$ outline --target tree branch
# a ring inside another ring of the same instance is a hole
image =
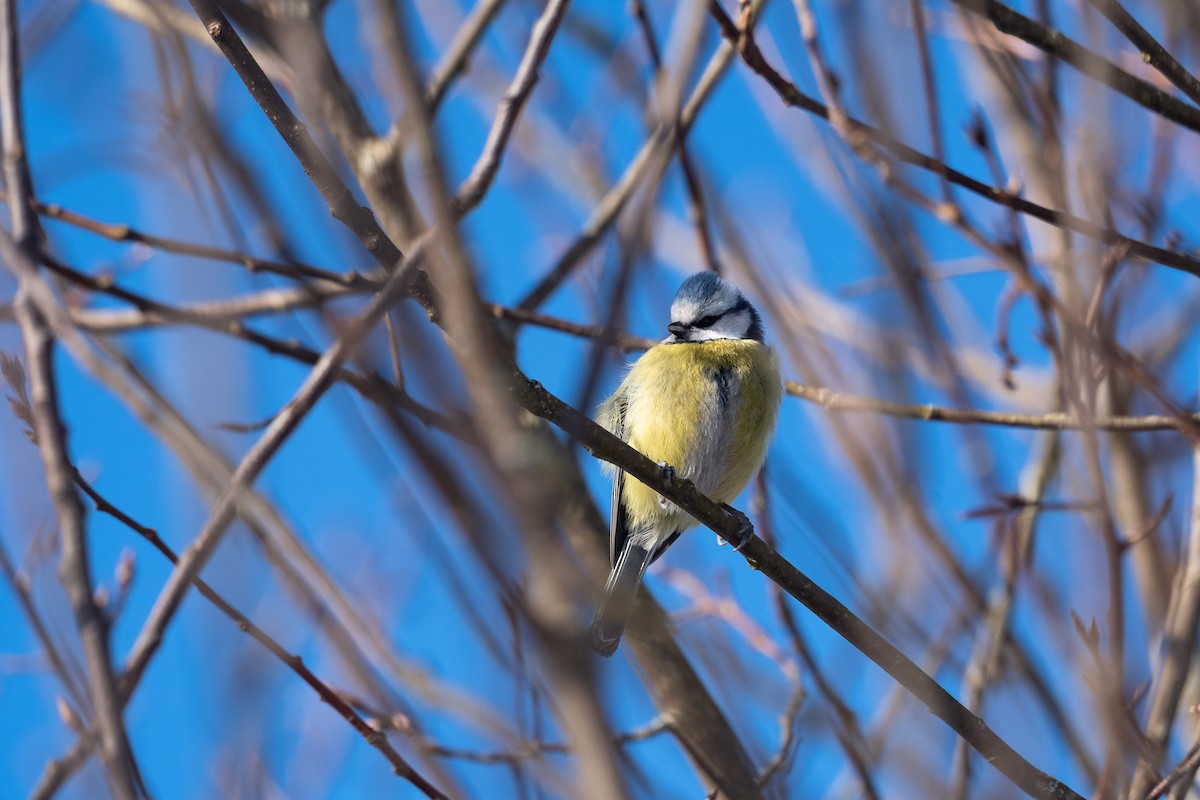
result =
[[[1200,277],[1200,259],[1126,236],[1114,230],[1062,211],[1048,208],[1028,200],[1006,189],[989,185],[965,174],[903,143],[881,130],[853,117],[847,117],[848,123],[886,149],[901,161],[944,177],[952,183],[997,204],[1050,224],[1109,244],[1127,247],[1129,254]],[[726,41],[739,45],[739,52],[747,66],[766,80],[786,104],[827,120],[832,116],[828,107],[805,94],[772,67],[751,37],[744,37],[716,0],[709,0],[709,9]]]
[[[386,758],[397,775],[403,777],[431,800],[447,800],[447,796],[415,770],[392,746],[384,734],[367,724],[341,696],[316,676],[303,662],[300,656],[290,653],[261,628],[239,611],[203,580],[197,577],[194,584],[201,595],[226,616],[243,632],[248,634],[316,692],[319,697],[352,726],[361,737]],[[162,539],[155,530],[141,524],[105,498],[75,470],[74,483],[91,499],[97,512],[110,515],[144,539],[173,565],[178,566],[179,557]]]
[[[914,663],[757,536],[752,535],[740,552],[752,569],[760,572],[786,591],[913,694],[1020,789],[1032,797],[1047,800],[1083,800],[1071,788],[1032,766],[978,717],[971,713]],[[523,407],[563,429],[597,457],[615,465],[691,514],[694,518],[724,538],[737,540],[740,520],[703,495],[687,479],[665,476],[656,464],[520,373],[514,375],[514,390]]]
[[[58,574],[68,597],[81,640],[88,676],[88,691],[110,788],[115,797],[132,800],[136,795],[136,769],[117,697],[109,644],[108,620],[93,598],[84,512],[71,482],[66,430],[60,415],[58,391],[53,366],[55,337],[47,318],[53,310],[43,307],[50,292],[38,276],[35,256],[38,231],[32,207],[33,197],[25,149],[21,107],[19,33],[15,0],[0,0],[0,135],[3,152],[3,169],[13,236],[0,232],[0,257],[19,281],[14,310],[24,341],[29,377],[31,419],[60,533],[61,555]]]
[[[1101,12],[1132,44],[1138,48],[1144,61],[1152,66],[1195,103],[1200,104],[1200,81],[1176,60],[1125,8],[1118,0],[1089,0],[1092,6]]]
[[[987,18],[1000,32],[1014,36],[1063,61],[1084,75],[1106,85],[1160,116],[1195,132],[1200,132],[1200,109],[1186,103],[1127,72],[1111,62],[1079,44],[1059,31],[1044,25],[995,0],[952,0],[956,5]]]

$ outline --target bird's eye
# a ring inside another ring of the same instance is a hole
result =
[[[695,327],[704,328],[708,328],[719,320],[719,315],[710,315],[700,319],[695,324],[694,322]]]

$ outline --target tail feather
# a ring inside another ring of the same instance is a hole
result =
[[[626,539],[606,584],[604,594],[591,624],[592,647],[601,655],[610,657],[615,651],[620,641],[645,571],[652,560],[652,552]]]

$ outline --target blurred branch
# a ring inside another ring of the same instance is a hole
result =
[[[596,206],[579,235],[559,257],[547,273],[516,305],[522,311],[534,310],[548,299],[597,243],[614,222],[645,177],[652,173],[663,151],[677,141],[683,139],[732,59],[733,47],[727,43],[721,43],[713,54],[679,116],[676,134],[671,131],[677,126],[668,123],[657,128],[628,165],[616,183]],[[761,5],[762,0],[755,0],[752,6]]]
[[[159,33],[174,33],[199,43],[206,48],[216,49],[215,45],[203,26],[195,16],[177,5],[161,3],[154,0],[96,0],[116,14],[143,25],[147,30]],[[290,78],[285,67],[269,49],[260,48],[255,51],[256,60],[263,65],[267,73],[277,80],[286,80]]]
[[[569,0],[549,0],[532,29],[529,41],[511,81],[504,93],[480,154],[470,173],[453,198],[453,208],[460,214],[473,208],[479,203],[490,188],[500,167],[500,163],[521,112],[538,80],[540,68],[546,58],[558,27],[567,10]]]
[[[1063,211],[1051,209],[1028,200],[1008,190],[983,183],[904,144],[883,131],[854,118],[847,117],[848,124],[889,151],[900,161],[943,176],[955,185],[960,186],[992,202],[1045,222],[1098,240],[1107,244],[1127,247],[1129,254],[1200,277],[1200,260],[1180,252],[1154,246]],[[831,120],[831,112],[828,107],[803,93],[769,64],[753,38],[744,36],[716,1],[709,0],[709,8],[724,38],[731,43],[738,43],[740,53],[747,66],[766,80],[784,103],[824,119]]]
[[[446,796],[415,770],[391,745],[386,736],[366,723],[342,698],[315,675],[303,662],[300,656],[290,653],[261,628],[239,611],[203,580],[197,576],[193,582],[200,594],[233,622],[241,632],[247,633],[316,692],[320,699],[346,720],[365,741],[380,752],[391,764],[396,775],[403,777],[427,797],[436,800],[446,800]],[[110,502],[79,474],[78,470],[74,470],[74,482],[92,501],[97,511],[111,516],[147,541],[173,565],[178,566],[179,559],[176,553],[165,543],[154,529],[144,526]]]
[[[1168,746],[1185,683],[1195,666],[1194,654],[1197,638],[1197,627],[1200,623],[1200,447],[1193,452],[1193,493],[1190,526],[1185,560],[1182,566],[1182,573],[1172,594],[1163,634],[1164,644],[1160,663],[1154,677],[1154,688],[1145,726],[1145,741],[1129,793],[1131,800],[1145,796],[1155,778]]]
[[[82,731],[69,751],[62,757],[48,761],[42,773],[30,794],[30,800],[51,800],[68,778],[84,766],[87,761],[96,742],[94,730],[90,728]]]
[[[491,184],[519,113],[535,84],[538,66],[546,57],[566,7],[566,0],[550,0],[534,25],[517,71],[502,99],[479,158],[459,192],[452,196],[445,174],[442,149],[434,133],[432,116],[423,102],[423,88],[413,55],[411,32],[397,25],[395,55],[402,96],[408,105],[417,154],[433,218],[430,279],[438,298],[438,320],[448,335],[453,357],[465,379],[475,437],[486,458],[487,475],[498,482],[521,532],[527,563],[521,609],[530,624],[538,646],[539,664],[551,689],[555,714],[573,750],[579,796],[598,800],[625,795],[627,789],[608,732],[593,672],[588,668],[590,654],[584,651],[572,607],[579,585],[562,565],[567,552],[558,527],[557,512],[563,504],[565,453],[547,426],[522,425],[520,408],[504,390],[516,357],[484,310],[474,269],[456,225],[462,213],[478,204]]]
[[[86,691],[76,671],[78,664],[69,664],[52,637],[34,603],[30,590],[28,577],[17,573],[5,548],[0,543],[0,572],[11,587],[26,618],[51,667],[73,704],[77,715],[86,718],[88,709]]]
[[[1195,103],[1200,104],[1200,82],[1133,17],[1118,0],[1089,0],[1090,4],[1102,13],[1139,51],[1144,61],[1155,68],[1174,85]]]
[[[455,78],[467,70],[470,59],[482,40],[489,26],[507,0],[483,0],[473,7],[469,15],[448,46],[429,77],[425,99],[431,115],[436,114],[448,90]]]
[[[35,203],[38,213],[49,218],[58,220],[112,241],[138,243],[166,252],[241,265],[251,273],[264,272],[294,279],[312,279],[350,288],[363,288],[375,283],[358,272],[339,273],[297,262],[283,263],[255,257],[231,250],[158,236],[137,230],[126,224],[111,224],[102,222],[54,204]]]
[[[676,151],[689,201],[689,210],[698,238],[700,251],[709,269],[717,273],[721,272],[708,224],[708,216],[699,175],[681,133],[677,130]],[[657,80],[660,84],[665,78],[660,50],[648,12],[642,0],[632,0],[630,10],[641,31],[643,40]]]
[[[137,796],[137,768],[121,714],[110,651],[108,620],[93,596],[84,511],[71,483],[66,430],[60,415],[58,387],[54,371],[55,335],[47,318],[56,312],[51,292],[38,275],[35,257],[39,232],[32,209],[33,193],[26,155],[22,114],[20,54],[16,0],[0,0],[0,142],[3,152],[3,171],[13,235],[0,232],[0,256],[19,283],[13,309],[24,341],[29,379],[29,414],[34,440],[39,448],[50,498],[58,521],[61,554],[58,574],[70,603],[87,665],[88,691],[110,790],[118,799],[129,800]]]
[[[995,0],[952,0],[956,5],[987,18],[1000,32],[1014,36],[1065,62],[1089,78],[1101,82],[1158,115],[1193,131],[1200,132],[1200,109],[1186,103],[1127,72],[1111,62],[1079,44],[1059,31],[1042,24]]]

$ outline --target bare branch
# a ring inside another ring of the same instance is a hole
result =
[[[59,525],[61,546],[60,579],[70,602],[83,647],[88,675],[88,689],[109,785],[115,797],[131,800],[136,796],[136,767],[121,713],[109,647],[108,620],[93,598],[84,512],[70,480],[71,469],[53,365],[55,337],[47,318],[53,312],[44,305],[49,293],[37,273],[34,255],[38,233],[32,207],[33,197],[26,156],[21,109],[19,35],[15,0],[0,2],[0,135],[2,139],[4,175],[13,234],[0,233],[0,257],[19,282],[14,308],[24,342],[30,382],[29,409],[46,476],[47,486]]]
[[[857,119],[847,117],[848,123],[889,151],[901,161],[946,177],[949,181],[999,205],[1007,207],[1039,220],[1108,244],[1127,247],[1129,254],[1200,277],[1200,260],[1186,254],[1152,245],[1060,210],[1051,209],[1028,200],[1009,190],[983,183],[904,144],[883,131]],[[801,92],[774,69],[751,38],[743,43],[739,52],[747,65],[767,81],[785,103],[827,120],[832,116],[828,107]],[[744,38],[715,0],[710,0],[709,6],[725,40],[737,43]]]
[[[1144,61],[1154,67],[1195,103],[1200,104],[1200,81],[1185,68],[1132,16],[1118,0],[1088,0],[1096,8],[1141,52]]]
[[[1048,800],[1080,799],[1068,786],[1033,767],[979,718],[970,712],[916,665],[837,600],[814,583],[757,536],[751,535],[739,553],[752,568],[775,582],[900,683],[1017,786],[1032,797]],[[664,474],[658,466],[526,377],[514,387],[523,407],[560,427],[586,447],[595,456],[616,465],[685,510],[718,535],[736,541],[741,523],[736,517],[698,492],[688,480]]]
[[[412,768],[410,764],[395,750],[381,732],[367,724],[341,696],[330,688],[307,667],[299,655],[290,653],[260,627],[239,611],[203,580],[197,577],[193,583],[201,595],[233,622],[239,630],[249,635],[315,691],[322,701],[328,704],[353,727],[358,734],[388,760],[396,774],[405,778],[427,797],[436,800],[446,800],[446,796]],[[161,538],[156,531],[141,524],[110,502],[75,470],[75,483],[93,502],[97,512],[110,515],[144,539],[174,565],[178,566],[179,557]]]
[[[1183,127],[1200,133],[1200,110],[1135,77],[1106,59],[1089,50],[1062,33],[1025,16],[996,0],[952,0],[956,5],[985,17],[1000,31],[1023,40],[1070,65],[1084,75],[1110,87],[1151,111]]]

